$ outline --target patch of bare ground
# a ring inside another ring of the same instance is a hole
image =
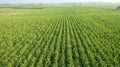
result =
[[[0,16],[3,16],[1,17],[6,16],[11,16],[20,14],[24,12],[26,10],[21,10],[8,8],[0,8]]]

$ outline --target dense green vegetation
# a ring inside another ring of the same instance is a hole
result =
[[[117,6],[117,9],[120,9],[120,6]]]
[[[37,10],[35,6],[29,6],[28,5],[29,9],[24,9],[28,7],[24,6],[21,7],[9,8],[0,8],[0,67],[119,67],[120,65],[120,12],[118,11],[106,10],[112,8],[116,9],[116,6],[64,6],[37,6]],[[23,9],[18,9],[20,8],[25,8]],[[38,9],[38,8],[42,8],[43,9]],[[31,7],[32,9],[29,8]]]

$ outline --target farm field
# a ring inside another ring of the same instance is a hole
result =
[[[0,9],[0,67],[120,67],[120,11],[114,10],[117,6],[87,6],[89,5],[83,6],[66,6],[62,5],[64,6],[22,6],[2,7]]]

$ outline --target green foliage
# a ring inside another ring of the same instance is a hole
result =
[[[0,67],[113,67],[117,66],[119,67],[120,63],[120,55],[119,57],[120,49],[120,14],[119,12],[104,10],[105,9],[109,9],[112,7],[104,6],[34,6],[30,5],[28,6],[17,6],[6,8],[0,8],[0,60]],[[45,9],[38,9],[42,7]],[[14,9],[9,9],[11,8],[16,8]]]
[[[120,6],[117,6],[117,9],[120,9]]]

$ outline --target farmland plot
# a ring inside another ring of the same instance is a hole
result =
[[[120,65],[120,14],[118,10],[118,12],[101,10],[101,9],[97,10],[103,6],[53,6],[49,7],[47,6],[42,9],[31,9],[11,9],[14,10],[9,13],[9,14],[16,10],[21,12],[14,15],[8,16],[1,12],[2,16],[3,15],[0,20],[0,67],[52,67],[119,67]]]

